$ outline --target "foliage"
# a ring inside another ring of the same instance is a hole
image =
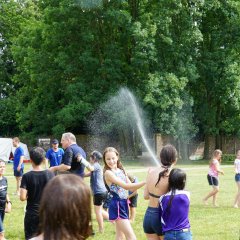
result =
[[[236,155],[234,154],[223,154],[221,159],[222,161],[222,163],[229,163],[233,164],[235,159],[236,159]]]
[[[48,135],[60,136],[63,131],[72,131],[76,133],[86,132],[89,117],[105,102],[118,91],[120,87],[127,87],[135,93],[146,111],[154,130],[163,134],[171,134],[180,142],[187,144],[198,132],[206,138],[210,135],[216,136],[216,147],[220,147],[219,135],[239,135],[240,72],[239,45],[240,4],[238,0],[225,1],[221,0],[169,1],[128,0],[94,1],[78,0],[12,1],[0,0],[0,43],[0,87],[1,101],[0,106],[5,115],[0,115],[0,121],[4,135],[19,131],[25,136]],[[113,113],[114,124],[102,123],[107,131],[114,131],[121,113]]]

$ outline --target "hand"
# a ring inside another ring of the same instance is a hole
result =
[[[221,174],[224,175],[224,174],[223,170]]]
[[[50,171],[53,172],[55,171],[54,168],[55,167],[51,167],[47,169]]]
[[[77,162],[80,162],[81,164],[82,158],[81,154],[78,154],[77,157]]]
[[[21,166],[18,166],[17,169],[18,172],[20,172],[21,168]]]

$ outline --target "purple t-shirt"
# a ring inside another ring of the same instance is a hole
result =
[[[168,193],[162,196],[161,196],[159,200],[161,209],[161,219],[163,232],[171,231],[173,230],[178,231],[183,229],[190,228],[190,225],[188,217],[189,212],[190,198],[190,193],[186,191],[182,190],[176,190],[170,209],[169,210],[168,204],[170,199],[171,193],[172,192],[168,192]]]

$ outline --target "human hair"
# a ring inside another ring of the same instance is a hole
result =
[[[160,153],[160,160],[162,165],[160,166],[165,169],[159,173],[159,176],[157,181],[155,185],[156,187],[162,177],[166,176],[172,164],[177,161],[177,152],[176,148],[172,145],[170,144],[166,144],[162,149]]]
[[[66,132],[68,133],[63,133],[62,136],[63,139],[67,139],[71,141],[72,142],[76,142],[76,138],[75,135],[70,132]]]
[[[127,175],[129,179],[132,183],[135,181],[135,177],[133,175],[127,174]]]
[[[2,164],[6,165],[6,162],[2,159],[0,159],[0,164],[4,163]]]
[[[172,203],[174,197],[176,193],[176,190],[183,190],[185,188],[186,180],[186,174],[183,170],[177,168],[173,169],[172,169],[169,175],[168,184],[169,182],[168,189],[169,193],[171,190],[171,195],[168,204],[167,211],[171,211],[170,210]]]
[[[30,152],[30,158],[34,164],[38,166],[39,165],[44,161],[45,157],[45,152],[43,148],[39,147],[35,147],[31,149]]]
[[[104,164],[104,168],[103,172],[105,172],[107,170],[111,170],[108,166],[106,162],[106,161],[105,157],[107,152],[115,152],[115,153],[118,158],[117,164],[117,168],[121,169],[124,173],[126,176],[126,173],[120,160],[120,156],[118,152],[115,148],[111,147],[108,147],[104,150],[103,157]]]
[[[73,174],[64,174],[57,176],[50,181],[48,183],[44,189],[40,203],[39,215],[40,221],[39,230],[39,234],[43,233],[43,240],[82,240],[86,239],[90,236],[92,232],[91,223],[91,195],[89,186],[78,176]]]
[[[101,161],[103,157],[103,155],[98,151],[93,151],[90,155],[91,158],[96,162]]]
[[[20,143],[20,139],[18,137],[14,137],[13,140],[14,141],[18,143]]]
[[[215,149],[212,155],[212,157],[209,164],[211,166],[214,159],[216,159],[216,157],[220,155],[221,153],[222,155],[222,151],[220,149],[216,149],[216,151]],[[221,158],[220,157],[218,161],[221,162]]]

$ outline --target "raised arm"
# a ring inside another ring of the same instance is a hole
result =
[[[112,171],[108,170],[105,173],[105,178],[107,183],[113,183],[127,190],[133,191],[133,192],[139,188],[140,188],[145,185],[145,182],[131,183],[127,183],[123,182],[120,178],[116,177],[114,173]]]

